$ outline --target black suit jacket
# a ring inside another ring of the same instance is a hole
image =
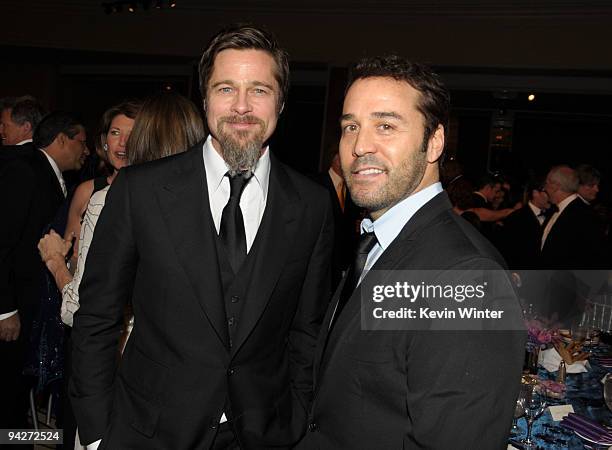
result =
[[[544,296],[545,304],[540,308],[544,316],[551,317],[568,326],[581,319],[586,300],[606,288],[608,273],[610,266],[610,256],[607,252],[606,240],[597,217],[590,206],[589,207],[578,197],[566,206],[552,226],[542,248],[540,267],[546,269],[546,288],[547,292]]]
[[[543,229],[537,218],[529,206],[529,204],[514,212],[505,219],[502,229],[502,253],[510,269],[539,269],[541,240]]]
[[[361,325],[359,288],[354,292],[329,333],[328,328],[341,285],[330,305],[318,342],[315,363],[315,393],[308,432],[298,449],[366,450],[431,449],[505,449],[519,385],[524,351],[524,332],[488,331],[363,331]],[[441,273],[450,270],[477,269],[500,269],[503,262],[495,250],[472,226],[453,213],[446,193],[440,193],[418,211],[373,266],[372,270],[396,270],[425,269]],[[519,305],[504,273],[498,285],[508,301],[504,309],[521,321]],[[370,272],[364,278],[363,285],[374,272]]]
[[[46,156],[41,151],[29,151],[28,155],[12,158],[0,167],[0,203],[5,214],[0,221],[0,314],[19,309],[21,316],[30,316],[40,300],[39,294],[44,266],[40,258],[37,247],[43,229],[53,218],[64,198],[60,185]]]
[[[0,168],[17,158],[30,158],[36,149],[31,142],[19,145],[0,146]]]
[[[542,249],[541,267],[545,269],[603,269],[610,267],[610,259],[606,252],[605,237],[597,217],[592,208],[584,203],[578,196],[563,211],[552,226]]]
[[[267,205],[253,247],[247,258],[257,257],[248,290],[231,349],[228,340],[228,331],[216,247],[216,233],[210,211],[201,144],[182,154],[121,171],[111,188],[96,229],[80,291],[81,309],[76,313],[73,332],[74,356],[71,397],[83,443],[102,438],[101,449],[209,449],[223,412],[230,407],[234,421],[234,429],[243,448],[288,448],[296,444],[305,429],[306,413],[312,390],[312,363],[317,334],[329,299],[329,270],[333,231],[331,207],[325,190],[272,158]],[[134,327],[117,372],[116,355],[124,304],[131,299],[134,313]]]

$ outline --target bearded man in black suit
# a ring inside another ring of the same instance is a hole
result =
[[[481,328],[462,331],[452,327],[442,331],[401,329],[409,320],[402,320],[402,325],[381,330],[371,324],[368,314],[367,288],[360,288],[374,281],[410,271],[426,270],[431,280],[458,276],[469,285],[478,282],[469,272],[491,270],[491,287],[496,286],[489,302],[501,305],[520,329],[521,312],[509,280],[502,270],[503,261],[494,248],[469,224],[453,212],[449,199],[439,183],[438,162],[443,152],[449,107],[449,94],[437,77],[427,68],[396,56],[363,59],[353,70],[345,98],[341,121],[342,135],[340,146],[341,163],[354,203],[368,210],[370,216],[361,222],[362,236],[355,262],[338,288],[328,310],[318,342],[315,363],[315,391],[308,432],[298,449],[441,449],[505,449],[519,385],[524,351],[524,332],[504,328],[485,331]],[[417,320],[414,325],[428,325]]]
[[[122,169],[112,186],[96,228],[80,290],[81,307],[75,316],[73,332],[73,374],[71,392],[81,442],[111,449],[247,449],[292,448],[304,432],[312,388],[312,364],[317,333],[329,299],[329,273],[333,235],[331,205],[325,189],[274,159],[267,143],[275,129],[288,89],[288,58],[270,34],[252,26],[239,26],[225,30],[214,36],[200,62],[200,83],[211,137],[187,152],[148,164]],[[116,356],[124,306],[129,300],[133,304],[134,325],[118,370]]]
[[[67,194],[62,172],[79,169],[88,154],[85,131],[79,121],[68,113],[56,112],[46,116],[36,129],[33,138],[34,151],[30,155],[12,159],[0,171],[0,201],[7,215],[0,221],[0,359],[3,364],[1,378],[0,428],[25,428],[29,384],[22,374],[25,354],[30,335],[31,326],[41,300],[40,296],[44,266],[37,251],[37,245],[44,227],[52,220]]]

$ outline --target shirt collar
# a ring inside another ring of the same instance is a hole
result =
[[[60,186],[62,185],[63,177],[61,172],[57,164],[52,157],[48,154],[42,149],[39,150],[45,155],[51,166],[60,184]]]
[[[27,143],[31,143],[32,141],[31,137],[30,139],[26,139],[17,143],[17,144],[14,145],[19,146],[26,144]]]
[[[536,206],[530,201],[529,200],[528,205],[537,218],[543,211],[542,209]]]
[[[489,203],[487,198],[484,194],[479,191],[474,191],[474,194],[478,195],[483,198],[486,203]]]
[[[572,194],[563,200],[557,205],[559,214],[563,212],[563,211],[571,202],[577,198],[577,194]]]
[[[215,149],[212,144],[212,137],[209,135],[203,146],[203,155],[209,193],[213,193],[220,187],[225,175],[229,169],[222,157]],[[269,177],[271,164],[270,157],[269,146],[267,146],[258,161],[249,183],[250,185],[252,179],[255,179],[257,184],[263,192],[264,202],[267,198],[269,183]]]
[[[387,211],[377,220],[373,221],[369,218],[365,218],[361,223],[361,233],[374,232],[380,245],[384,251],[394,240],[403,228],[419,209],[437,195],[443,191],[440,181],[429,186],[399,202]]]

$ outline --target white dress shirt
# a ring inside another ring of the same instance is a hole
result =
[[[62,190],[64,197],[68,196],[67,195],[67,190],[65,181],[63,178],[62,173],[59,168],[57,164],[51,156],[47,154],[44,150],[40,149],[41,152],[45,155],[49,162],[54,172]]]
[[[572,194],[566,198],[557,205],[558,209],[551,217],[545,228],[543,233],[541,245],[541,249],[543,249],[546,240],[552,228],[556,222],[558,218],[563,211],[571,202],[577,198],[577,194]]]
[[[16,146],[20,146],[25,144],[27,143],[31,143],[32,141],[31,137],[30,139],[26,139],[15,144]]]
[[[540,208],[535,205],[530,201],[529,200],[528,205],[531,210],[536,217],[540,225],[542,225],[545,219],[545,217],[541,214],[544,210]]]
[[[249,252],[264,214],[268,192],[270,168],[270,162],[269,147],[266,147],[255,168],[253,175],[248,181],[241,195],[240,204],[244,223],[247,248],[247,253]],[[222,212],[230,197],[230,187],[229,178],[225,176],[229,169],[222,157],[213,147],[210,135],[203,145],[203,155],[206,174],[208,193],[211,213],[217,233],[219,233]]]

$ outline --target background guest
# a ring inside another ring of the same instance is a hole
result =
[[[74,249],[71,261],[72,267],[76,267],[76,258],[78,253],[81,222],[89,200],[93,193],[102,189],[112,183],[119,170],[127,164],[126,144],[134,123],[134,119],[140,108],[140,102],[134,101],[126,101],[110,108],[103,114],[99,130],[95,141],[99,141],[106,157],[111,172],[108,176],[104,175],[83,182],[76,188],[70,206],[67,225],[63,237],[68,241],[74,240]]]
[[[36,244],[44,227],[52,220],[68,192],[61,172],[80,168],[88,154],[85,130],[81,124],[73,115],[62,112],[54,112],[45,117],[36,129],[33,138],[33,144],[36,149],[29,157],[16,158],[7,163],[0,178],[0,203],[7,213],[0,223],[0,359],[4,367],[0,373],[0,428],[28,428],[26,414],[28,403],[28,391],[32,383],[22,373],[32,320],[36,316],[40,298],[40,288],[42,281],[43,266],[36,251]]]
[[[197,143],[204,138],[204,128],[201,118],[194,104],[178,94],[168,93],[155,96],[145,101],[137,116],[127,145],[121,145],[120,149],[127,150],[129,164],[138,164],[181,152]],[[56,233],[52,231],[41,239],[38,246],[43,260],[52,274],[62,292],[63,299],[61,309],[61,316],[64,323],[71,327],[74,313],[79,307],[78,289],[85,266],[86,258],[98,218],[104,206],[109,186],[107,185],[93,195],[89,201],[80,232],[81,239],[74,278],[65,264],[65,256],[70,246],[70,240],[64,240]],[[64,386],[68,386],[71,369],[71,349],[67,346],[65,354],[65,369]],[[76,429],[76,423],[68,402],[64,402],[66,416]],[[75,437],[73,429],[71,434],[66,434],[66,442],[75,442]],[[109,134],[117,129],[111,124]]]

